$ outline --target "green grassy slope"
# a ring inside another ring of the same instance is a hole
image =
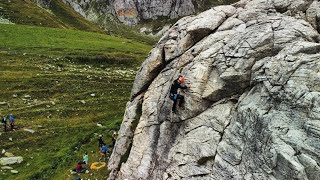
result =
[[[84,57],[99,57],[103,60],[117,59],[122,61],[127,60],[136,65],[142,62],[140,61],[135,61],[143,59],[150,49],[150,46],[123,38],[94,33],[63,29],[48,28],[40,27],[17,25],[0,25],[0,48],[7,51],[14,52],[31,54],[44,55],[69,56],[72,57],[82,57],[81,59],[85,59]]]
[[[17,130],[4,133],[0,127],[0,150],[5,149],[13,154],[24,158],[24,163],[11,166],[19,171],[19,174],[12,174],[8,171],[0,171],[0,179],[73,179],[69,172],[81,158],[86,150],[89,154],[90,162],[97,161],[99,156],[97,152],[97,134],[103,134],[105,141],[109,144],[111,140],[110,136],[113,129],[118,129],[121,123],[126,103],[129,97],[132,84],[137,67],[145,57],[151,48],[150,46],[122,38],[114,37],[96,33],[91,33],[72,30],[25,26],[21,25],[0,25],[0,102],[8,103],[0,106],[0,115],[14,114],[16,118]],[[79,176],[94,179],[105,179],[108,173],[106,168],[99,171],[92,171],[88,174]],[[36,130],[34,134],[24,131],[24,127]],[[99,121],[104,127],[96,126]],[[14,141],[9,141],[10,136]]]
[[[38,6],[30,0],[12,0],[8,1],[4,0],[0,2],[0,14],[4,17],[17,24],[32,25],[38,26],[53,27],[61,28],[76,29],[85,31],[102,32],[99,28],[90,22],[86,20],[80,15],[75,12],[68,6],[59,0],[51,0],[51,5],[49,9],[45,9]]]
[[[148,43],[150,46],[156,42],[156,39],[144,36],[138,33],[138,29],[133,29],[120,23],[110,21],[106,27],[100,28],[99,22],[96,24],[87,20],[64,3],[60,0],[50,0],[50,6],[45,9],[36,5],[32,0],[11,0],[9,1],[5,0],[0,2],[0,16],[5,18],[16,24],[36,26],[49,27],[69,29],[75,29],[83,31],[97,32],[105,34],[110,34],[116,36],[124,37],[135,41]]]

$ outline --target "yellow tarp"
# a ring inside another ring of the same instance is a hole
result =
[[[95,162],[91,164],[90,169],[97,170],[98,170],[106,166],[106,163],[104,162]]]

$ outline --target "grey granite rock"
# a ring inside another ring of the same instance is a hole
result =
[[[5,165],[3,166],[7,165],[16,164],[16,163],[20,164],[23,160],[24,159],[20,156],[15,156],[17,157],[4,157],[0,158],[0,165]]]
[[[87,19],[94,22],[107,26],[110,21],[119,21],[127,25],[135,25],[144,20],[154,20],[159,18],[176,19],[180,18],[185,16],[194,14],[200,10],[207,9],[211,8],[212,4],[219,4],[230,3],[237,0],[220,0],[215,2],[215,3],[211,0],[199,0],[195,1],[191,0],[61,0],[65,3],[71,7],[75,11]],[[36,4],[44,8],[50,8],[52,4],[51,0],[33,0]],[[235,12],[235,8],[232,6],[224,6],[220,8],[222,8],[224,12],[228,16],[232,16]],[[214,10],[219,11],[219,8]]]
[[[154,1],[148,0],[62,0],[80,14],[90,20],[95,21],[102,18],[112,19],[112,14],[122,22],[128,25],[133,25],[137,24],[141,20],[152,19],[156,19],[159,17],[167,17],[173,19],[195,13],[195,8],[192,0],[158,0]]]
[[[108,179],[218,179],[260,179],[265,180],[280,179],[318,180],[320,176],[319,164],[320,160],[320,50],[317,12],[318,1],[304,0],[297,1],[289,0],[243,0],[231,6],[222,6],[211,9],[196,16],[182,18],[169,29],[151,52],[138,73],[132,91],[132,98],[128,105],[117,143],[109,162],[109,168],[112,172]],[[185,105],[174,114],[171,113],[172,102],[168,97],[171,84],[180,74],[184,75],[187,83],[191,84],[191,88],[181,92],[185,97]]]

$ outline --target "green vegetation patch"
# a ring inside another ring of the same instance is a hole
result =
[[[103,34],[107,34],[124,37],[139,42],[144,42],[153,45],[157,39],[147,37],[138,33],[139,29],[135,28],[129,27],[121,23],[110,15],[110,19],[106,19],[105,16],[98,18],[97,22],[91,22],[87,20],[79,14],[66,4],[59,0],[43,1],[47,3],[47,5],[43,7],[37,5],[34,1],[30,0],[5,0],[0,2],[0,17],[7,19],[16,24],[47,27],[67,29],[75,29],[83,31],[98,32]],[[101,24],[105,24],[103,28],[100,28]]]
[[[130,60],[133,64],[138,61],[141,63],[141,60],[145,58],[146,54],[150,51],[151,47],[145,44],[139,43],[123,38],[106,35],[97,33],[77,31],[75,30],[62,29],[39,27],[19,25],[8,25],[0,24],[0,47],[1,51],[41,55],[60,56],[68,56],[75,59],[87,59],[89,60],[98,57],[97,59],[114,60]]]
[[[111,145],[111,135],[113,130],[118,130],[122,120],[126,103],[129,99],[130,93],[137,68],[150,51],[151,46],[126,39],[91,32],[20,25],[0,25],[0,102],[6,102],[0,108],[0,115],[7,115],[11,113],[16,117],[16,130],[7,132],[0,128],[0,152],[3,148],[17,156],[21,156],[25,159],[21,164],[11,165],[14,169],[19,171],[18,175],[6,170],[0,171],[0,179],[60,179],[73,179],[75,175],[70,174],[69,170],[75,168],[76,163],[82,160],[82,155],[87,151],[89,156],[89,164],[99,160],[97,136],[101,133],[106,143]],[[106,167],[96,171],[79,175],[82,179],[105,179],[109,172]],[[25,128],[34,130],[35,134],[24,130]]]
[[[97,135],[102,133],[105,141],[110,145],[112,130],[119,130],[126,103],[129,99],[136,68],[122,66],[102,64],[85,64],[63,58],[40,57],[31,55],[6,54],[0,56],[0,93],[0,100],[8,105],[0,105],[0,115],[7,115],[11,113],[15,116],[17,127],[16,131],[3,132],[2,126],[0,132],[0,150],[5,149],[13,154],[24,158],[24,163],[11,166],[19,171],[19,174],[12,174],[8,171],[0,172],[0,179],[60,179],[73,178],[69,171],[74,168],[77,162],[81,160],[84,152],[88,152],[91,163],[99,160]],[[92,171],[84,177],[103,179],[107,174],[107,168],[97,171]],[[24,128],[33,129],[35,133],[24,132]],[[104,127],[99,127],[96,123],[100,124]],[[9,141],[10,137],[14,141]]]
[[[68,6],[59,0],[55,0],[47,1],[50,7],[46,8],[39,7],[31,0],[4,0],[0,2],[0,16],[2,16],[17,24],[31,25],[40,26],[51,27],[64,28],[84,30],[84,31],[103,32],[99,28],[92,23],[86,20],[79,14],[75,12]]]

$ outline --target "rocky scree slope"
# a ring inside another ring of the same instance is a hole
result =
[[[128,103],[117,141],[108,165],[111,172],[109,179],[232,179],[284,179],[315,180],[320,178],[320,48],[319,40],[320,4],[318,0],[243,0],[235,4],[215,7],[196,16],[182,18],[163,36],[142,65],[136,77],[132,91],[132,99]],[[171,114],[172,101],[168,97],[171,83],[180,74],[185,75],[187,83],[191,83],[191,88],[185,92],[185,109],[179,109],[177,115]]]

